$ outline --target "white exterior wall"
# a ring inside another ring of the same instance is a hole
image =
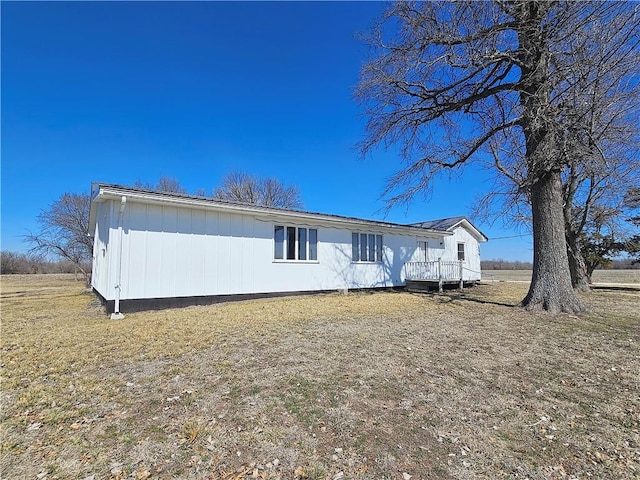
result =
[[[478,240],[463,226],[459,226],[453,229],[453,236],[444,237],[445,248],[443,253],[442,260],[453,261],[458,261],[457,251],[458,243],[465,243],[465,260],[463,268],[463,279],[466,281],[476,281],[481,279],[480,252],[480,248]]]
[[[343,288],[365,288],[403,285],[402,266],[415,258],[418,239],[429,242],[429,259],[435,260],[444,254],[446,244],[452,237],[402,235],[387,233],[374,227],[353,229],[295,221],[275,216],[220,212],[211,210],[141,203],[130,198],[122,215],[121,300],[134,299],[324,290]],[[107,300],[115,299],[115,286],[118,282],[119,234],[118,226],[120,202],[106,200],[98,205],[94,249],[94,288]],[[318,261],[292,261],[274,260],[274,228],[275,224],[314,228],[318,229]],[[353,263],[351,259],[351,244],[352,232],[383,234],[383,263]]]
[[[91,279],[92,283],[92,287],[102,294],[109,291],[110,278],[109,269],[111,264],[110,259],[112,255],[111,243],[109,237],[111,233],[111,214],[112,202],[105,202],[98,205],[94,238],[92,273]]]

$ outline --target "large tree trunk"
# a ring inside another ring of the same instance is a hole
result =
[[[564,312],[573,313],[583,312],[585,309],[572,287],[568,264],[564,220],[562,209],[563,205],[560,172],[552,171],[544,175],[531,186],[531,193],[533,221],[533,249],[534,253],[533,266],[533,273],[529,291],[522,303],[527,310],[544,310],[554,313]]]
[[[587,272],[587,267],[582,253],[580,247],[579,241],[577,237],[571,233],[567,232],[567,252],[572,285],[575,290],[582,292],[590,292],[590,279]]]
[[[554,160],[558,148],[554,122],[555,114],[550,109],[551,87],[548,75],[550,68],[549,63],[551,56],[541,26],[550,3],[535,1],[515,1],[516,18],[519,24],[516,29],[520,45],[519,52],[521,67],[520,90],[520,101],[522,108],[521,123],[525,140],[528,175],[530,182],[530,198],[532,207],[533,233],[533,273],[529,291],[522,304],[529,311],[545,310],[551,313],[567,312],[577,313],[585,310],[572,287],[567,255],[567,245],[565,237],[564,206],[560,167]]]

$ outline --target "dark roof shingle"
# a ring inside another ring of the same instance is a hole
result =
[[[457,216],[459,217],[455,217],[433,220],[411,224],[409,225],[413,226],[430,229],[441,230],[445,231],[452,227],[460,222],[466,218],[462,216]]]

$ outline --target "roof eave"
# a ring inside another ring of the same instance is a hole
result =
[[[480,243],[484,243],[488,241],[488,237],[479,230],[466,218],[462,218],[460,221],[448,228],[449,231],[451,231],[462,224],[469,230],[471,231],[473,235],[477,237],[477,239]]]
[[[454,235],[451,232],[377,221],[317,213],[292,210],[283,210],[260,206],[222,202],[212,199],[185,196],[169,195],[163,193],[130,189],[122,187],[105,185],[99,185],[93,198],[90,214],[90,235],[95,232],[95,204],[107,200],[118,200],[124,195],[130,200],[137,200],[145,203],[160,204],[167,204],[189,208],[199,208],[216,211],[233,212],[256,215],[265,218],[280,218],[310,221],[313,223],[334,225],[338,224],[347,227],[376,229],[388,232],[440,237]]]

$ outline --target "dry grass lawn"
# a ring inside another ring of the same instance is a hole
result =
[[[596,284],[608,284],[612,283],[629,284],[638,284],[640,287],[640,269],[629,269],[625,270],[594,270],[592,281]],[[532,274],[531,270],[483,270],[482,274],[483,280],[494,281],[530,281]]]
[[[591,311],[582,317],[527,314],[515,306],[526,292],[526,283],[496,283],[439,295],[388,292],[332,294],[250,301],[126,315],[125,320],[111,321],[81,284],[61,276],[4,276],[1,283],[2,347],[2,428],[1,477],[43,479],[171,478],[394,479],[423,479],[570,478],[631,479],[640,477],[640,294],[636,291],[595,291],[584,297]]]

